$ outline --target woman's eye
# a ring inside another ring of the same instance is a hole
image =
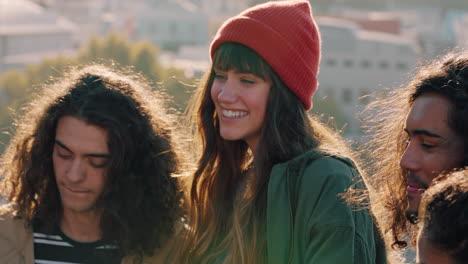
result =
[[[248,84],[253,84],[256,82],[250,79],[241,79],[242,82]]]
[[[214,79],[225,79],[224,75],[219,74],[215,73],[214,75]]]

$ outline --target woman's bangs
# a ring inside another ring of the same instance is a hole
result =
[[[242,73],[250,73],[255,75],[265,80],[271,80],[270,73],[271,69],[267,63],[255,52],[251,49],[241,44],[232,42],[228,42],[221,45],[216,51],[213,60],[213,69],[218,69],[222,71],[228,71],[234,69]]]

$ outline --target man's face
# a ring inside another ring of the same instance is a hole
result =
[[[71,116],[65,116],[60,118],[57,125],[55,143],[53,153],[53,162],[55,177],[60,194],[64,214],[81,215],[99,212],[99,208],[96,207],[96,203],[102,192],[106,181],[106,172],[109,161],[110,155],[107,142],[108,134],[106,130],[97,126],[91,125]]]
[[[405,131],[408,133],[409,141],[406,149],[400,160],[400,166],[406,173],[408,204],[407,215],[412,214],[416,216],[419,206],[421,195],[430,184],[433,179],[442,172],[461,167],[464,154],[463,139],[452,130],[448,124],[448,114],[451,103],[448,99],[443,96],[432,93],[428,93],[420,96],[416,99],[407,117]]]

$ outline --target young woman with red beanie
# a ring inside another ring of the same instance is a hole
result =
[[[201,151],[196,170],[190,183],[190,214],[187,231],[178,249],[180,253],[178,263],[332,263],[385,263],[385,256],[379,253],[375,237],[379,238],[368,210],[347,203],[343,197],[345,193],[350,194],[349,188],[364,188],[359,173],[341,138],[306,112],[312,107],[312,97],[317,88],[317,76],[320,58],[320,36],[307,1],[274,1],[255,6],[226,21],[218,31],[210,47],[212,66],[193,99],[190,114]]]

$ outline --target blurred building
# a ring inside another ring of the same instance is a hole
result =
[[[348,123],[345,136],[354,140],[359,140],[362,133],[361,124],[357,115],[368,102],[369,97],[365,97],[385,87],[390,88],[400,86],[405,80],[407,76],[414,68],[417,62],[417,44],[401,35],[387,32],[394,31],[394,25],[387,21],[388,29],[384,27],[380,32],[375,29],[363,29],[363,21],[354,21],[349,19],[332,17],[319,17],[317,21],[322,35],[322,56],[319,77],[320,86],[317,94],[318,98],[323,97],[337,105],[346,116]]]
[[[74,35],[74,40],[77,44],[80,47],[86,43],[93,36],[102,36],[106,33],[102,25],[102,18],[106,5],[107,0],[50,0],[43,5],[48,9],[66,18],[74,23],[78,29]]]
[[[380,16],[391,17],[400,20],[402,23],[402,35],[413,39],[417,42],[421,57],[427,59],[431,59],[444,53],[453,48],[455,43],[454,41],[453,22],[447,15],[448,10],[434,7],[430,8],[426,7],[421,7],[421,8],[409,10],[398,10],[382,12],[372,12],[371,15],[376,16]]]
[[[186,77],[192,78],[193,77],[200,77],[209,69],[210,63],[210,59],[208,54],[209,46],[205,45],[206,46],[181,46],[177,52],[161,52],[159,59],[160,63],[166,67],[174,67],[183,70]]]
[[[399,20],[401,25],[400,34],[415,41],[418,46],[418,52],[421,57],[427,59],[432,59],[445,53],[456,47],[466,47],[468,44],[464,40],[464,20],[468,12],[468,1],[464,9],[459,9],[444,7],[444,5],[451,6],[448,2],[446,4],[441,1],[440,6],[434,5],[427,5],[414,6],[403,9],[395,9],[383,11],[367,11],[352,9],[343,9],[338,14],[349,19],[370,19],[374,25],[376,21],[383,20]]]
[[[145,9],[138,13],[136,17],[136,26],[134,38],[138,40],[145,39],[164,49],[177,49],[183,45],[205,45],[208,41],[208,20],[201,10],[199,6],[188,0],[147,0]]]
[[[210,40],[212,36],[213,37],[217,30],[221,25],[224,21],[233,16],[238,14],[249,7],[249,3],[253,1],[251,0],[196,0],[192,0],[200,7],[205,16],[209,21],[209,30]]]
[[[250,0],[238,0],[234,1],[230,0],[193,0],[200,4],[204,12],[208,14],[214,15],[231,16],[239,13],[247,8]]]
[[[26,0],[0,0],[0,72],[13,68],[21,67],[27,64],[38,63],[45,57],[55,56],[59,54],[67,55],[73,53],[74,48],[73,35],[76,29],[73,23],[66,19],[52,12],[45,9],[36,3]]]
[[[458,47],[465,50],[468,50],[468,13],[454,23],[454,30],[456,33],[456,47]]]

